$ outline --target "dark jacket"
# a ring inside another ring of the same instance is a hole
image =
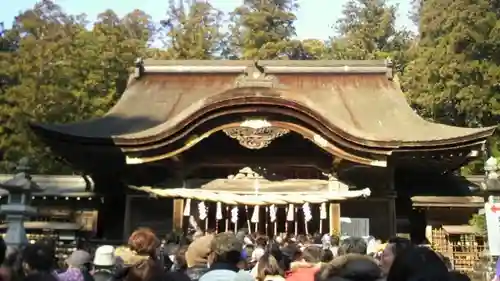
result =
[[[181,281],[191,281],[191,279],[187,276],[185,272],[177,271],[173,271],[175,272],[167,272],[166,275],[166,280]]]
[[[192,267],[187,269],[186,269],[185,273],[189,278],[192,281],[198,281],[199,278],[209,270],[210,269],[206,266],[208,265],[196,265]]]
[[[96,269],[93,275],[94,281],[113,281],[114,279],[114,274],[111,270],[103,269]]]

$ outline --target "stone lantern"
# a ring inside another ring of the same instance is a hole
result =
[[[24,225],[25,218],[36,214],[37,212],[36,208],[30,206],[33,191],[34,193],[42,190],[32,179],[28,172],[28,158],[24,158],[19,161],[19,163],[16,169],[16,173],[13,178],[2,183],[0,183],[0,189],[3,189],[9,192],[8,200],[7,204],[0,206],[0,213],[5,215],[8,226],[7,232],[4,239],[6,244],[13,247],[21,247],[29,242],[28,241]]]
[[[500,170],[499,164],[497,159],[493,157],[490,157],[489,159],[485,161],[484,166],[485,176],[485,180],[483,184],[482,183],[482,188],[486,190],[500,190],[499,170]]]

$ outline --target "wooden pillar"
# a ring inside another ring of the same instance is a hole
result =
[[[335,234],[340,235],[341,227],[340,218],[341,214],[340,203],[330,203],[329,206],[329,220],[330,220],[329,224],[330,234]]]
[[[128,240],[129,236],[131,233],[131,199],[132,195],[127,194],[126,196],[125,203],[125,209],[124,222],[123,231],[124,229],[123,236],[123,240],[126,241]]]
[[[393,197],[389,198],[388,199],[388,207],[389,217],[388,215],[389,221],[389,228],[388,230],[389,238],[396,236],[397,232],[397,225],[396,210],[395,201],[396,199],[394,195]]]
[[[183,221],[184,203],[184,199],[174,199],[173,206],[173,216],[172,220],[173,224],[173,229],[174,231],[183,229]]]
[[[389,178],[388,179],[388,214],[389,224],[388,222],[389,227],[388,232],[389,238],[395,236],[397,232],[397,225],[396,206],[397,194],[395,184],[395,169],[392,165],[388,167]]]

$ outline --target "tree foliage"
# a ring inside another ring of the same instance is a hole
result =
[[[418,54],[407,67],[403,81],[404,88],[408,90],[409,98],[421,114],[431,119],[444,123],[461,126],[483,126],[497,124],[500,111],[499,94],[500,89],[498,83],[500,77],[499,58],[498,51],[500,47],[499,32],[500,20],[498,10],[490,0],[479,1],[427,0],[422,3],[422,9],[420,13],[420,37],[416,49]]]
[[[297,0],[245,0],[243,4],[231,13],[231,38],[229,42],[231,58],[252,59],[272,59],[293,57],[298,55],[297,51],[300,46],[300,42],[292,39],[296,34],[295,25],[296,17],[294,13],[298,7]]]
[[[160,36],[166,50],[163,58],[176,59],[211,59],[220,57],[225,54],[225,35],[222,30],[223,20],[223,13],[215,8],[207,2],[196,2],[191,5],[186,7],[181,0],[182,5],[178,5],[171,0],[168,12],[168,18],[162,21],[160,31],[163,31]]]
[[[350,0],[344,5],[341,18],[336,21],[335,29],[338,35],[331,38],[331,57],[335,59],[384,59],[391,57],[397,61],[401,62],[404,54],[410,43],[408,31],[402,30],[398,30],[395,25],[396,20],[397,6],[388,4],[386,0]]]
[[[69,171],[59,162],[54,160],[51,153],[42,146],[27,127],[27,122],[62,123],[78,121],[102,115],[113,105],[123,91],[129,75],[128,69],[136,58],[143,55],[149,39],[149,17],[142,12],[137,10],[120,19],[113,11],[105,11],[89,31],[86,27],[88,23],[83,15],[68,15],[58,5],[46,0],[38,3],[31,9],[23,12],[16,18],[12,28],[5,35],[10,45],[17,46],[15,50],[2,53],[2,74],[5,82],[2,87],[0,110],[0,148],[3,158],[3,170],[8,171],[11,163],[24,156],[31,156],[38,172],[62,172]]]

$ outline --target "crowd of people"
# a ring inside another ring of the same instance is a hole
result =
[[[141,228],[132,233],[127,244],[116,248],[110,245],[104,245],[97,248],[93,254],[83,250],[75,250],[65,261],[65,269],[56,268],[54,241],[43,240],[27,245],[20,250],[6,246],[4,242],[0,240],[0,257],[2,264],[0,271],[0,281],[182,281],[373,281],[377,280],[398,281],[455,281],[470,280],[466,275],[452,271],[444,258],[426,246],[412,244],[408,239],[398,237],[390,240],[379,249],[369,250],[364,238],[349,237],[340,241],[327,235],[314,237],[269,237],[249,234],[245,231],[217,233],[205,233],[199,232],[191,236],[171,237],[162,241],[149,229]]]

